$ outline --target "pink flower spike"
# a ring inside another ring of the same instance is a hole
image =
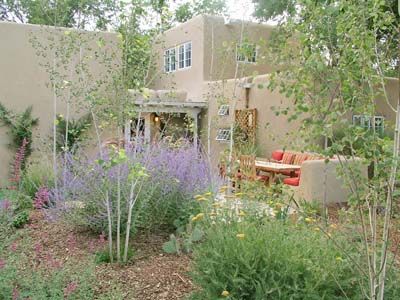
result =
[[[6,263],[6,261],[5,260],[0,258],[0,269],[3,269],[5,267]]]
[[[66,286],[68,287],[64,288],[64,297],[66,298],[70,296],[78,287],[78,284],[75,282],[71,282]]]

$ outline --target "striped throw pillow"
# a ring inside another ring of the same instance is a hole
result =
[[[294,165],[301,165],[303,162],[309,158],[308,154],[302,153],[298,153],[300,154],[296,154],[296,155],[293,162]]]
[[[286,152],[283,155],[282,159],[282,163],[285,164],[293,164],[294,158],[295,158],[295,154]]]

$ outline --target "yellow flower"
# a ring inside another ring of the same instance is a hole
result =
[[[337,228],[337,224],[331,224],[330,226],[331,228],[336,229]]]
[[[342,261],[343,261],[342,257],[338,256],[337,255],[336,260],[341,262]]]
[[[210,192],[208,192],[203,195],[207,196],[211,196],[213,194]]]
[[[244,233],[240,233],[236,235],[237,238],[241,240],[243,240],[245,238],[245,234]]]
[[[225,289],[221,294],[222,296],[227,297],[231,294],[227,291]]]
[[[218,214],[216,212],[212,212],[211,211],[210,216],[216,216]]]
[[[315,221],[311,218],[307,218],[309,217],[305,218],[305,222],[307,223],[311,223]]]
[[[243,195],[243,193],[241,192],[237,192],[239,193],[235,193],[235,196],[239,197]]]
[[[276,203],[275,205],[276,209],[281,209],[282,208],[282,204],[280,203]]]
[[[201,195],[195,195],[194,198],[196,199],[204,197]]]
[[[240,211],[238,215],[241,216],[246,216],[246,213],[244,211]]]
[[[222,207],[221,206],[221,204],[219,203],[213,203],[212,206],[216,208]]]
[[[313,229],[316,231],[320,231],[320,228],[316,227]]]
[[[194,218],[193,216],[192,221],[197,221],[203,219],[204,215],[204,213],[201,213],[197,214]]]
[[[195,199],[200,202],[202,201],[204,201],[208,200],[204,197],[200,197]]]

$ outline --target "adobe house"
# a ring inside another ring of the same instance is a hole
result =
[[[149,87],[151,90],[146,100],[140,94],[132,91],[133,98],[138,107],[138,110],[144,113],[140,116],[144,119],[145,137],[150,140],[158,130],[161,122],[165,118],[169,119],[168,113],[177,113],[181,116],[188,115],[192,118],[194,125],[193,133],[194,137],[199,136],[202,144],[205,148],[207,138],[208,118],[217,115],[218,107],[214,107],[215,97],[211,95],[210,82],[222,81],[227,82],[232,78],[242,78],[259,74],[266,74],[272,71],[271,65],[257,62],[260,58],[264,57],[263,48],[267,42],[272,30],[273,26],[237,20],[226,20],[222,17],[201,15],[166,31],[155,40],[153,49],[155,59]],[[218,148],[219,142],[215,142],[215,136],[209,148]],[[238,68],[235,67],[238,60],[239,62]],[[193,139],[197,144],[197,138]],[[179,118],[175,118],[178,123]]]
[[[246,135],[257,144],[259,156],[270,157],[273,150],[282,148],[288,136],[298,131],[298,123],[288,122],[286,116],[276,116],[271,107],[290,105],[290,100],[277,92],[272,92],[265,88],[268,83],[268,74],[273,71],[273,67],[266,59],[264,50],[274,26],[236,20],[226,20],[221,17],[203,15],[199,16],[166,31],[154,41],[153,56],[153,67],[149,75],[149,88],[142,92],[130,91],[132,96],[132,104],[139,111],[138,121],[127,122],[125,129],[125,139],[130,139],[134,128],[138,128],[149,142],[163,134],[190,137],[195,144],[199,143],[210,156],[213,164],[217,165],[222,153],[229,147],[230,126],[234,121],[246,127]],[[48,74],[39,66],[39,60],[29,40],[34,34],[38,40],[45,41],[47,33],[42,30],[40,26],[0,22],[0,100],[6,107],[20,112],[32,104],[34,116],[40,118],[39,126],[35,131],[35,149],[43,149],[42,145],[49,144],[48,140],[52,130],[53,94],[46,84],[49,80]],[[0,186],[6,185],[9,166],[15,154],[7,148],[9,138],[6,133],[7,128],[3,127],[0,131]],[[385,101],[381,98],[377,98],[377,109],[380,115],[374,116],[377,125],[382,126],[394,122],[394,115]],[[393,106],[396,103],[399,91],[399,81],[389,77],[386,81],[388,94]],[[94,80],[104,78],[105,69],[94,61],[89,65],[94,75]],[[118,37],[112,33],[95,33],[104,39],[107,46],[112,48]],[[356,122],[368,127],[372,122],[365,116],[348,116]],[[309,185],[304,190],[310,195],[322,195],[323,191],[317,191]],[[66,110],[65,102],[60,101],[57,112],[65,114]],[[313,177],[322,178],[315,169],[320,169],[320,166],[313,166]],[[72,110],[71,117],[79,116],[83,111]],[[52,28],[62,34],[66,28]],[[164,131],[172,127],[176,129],[174,133]],[[192,127],[187,126],[187,118],[191,121]],[[330,202],[338,202],[342,199],[334,199]],[[338,177],[332,173],[330,179]],[[333,194],[340,195],[336,190]]]
[[[146,118],[144,124],[147,139],[151,140],[160,129],[160,122],[168,117],[170,111],[192,116],[194,120],[194,142],[199,135],[203,149],[210,155],[212,163],[216,166],[229,146],[230,134],[230,125],[234,122],[241,127],[249,139],[253,141],[257,148],[259,156],[269,158],[274,150],[283,148],[299,129],[299,123],[288,121],[286,116],[277,116],[271,107],[283,107],[291,105],[290,99],[277,92],[271,92],[266,88],[273,66],[267,61],[263,52],[274,27],[267,25],[237,20],[225,20],[221,17],[202,15],[165,32],[156,40],[154,48],[155,61],[148,99],[140,98],[140,94],[133,92],[133,98],[139,110],[143,111]],[[332,159],[330,164],[326,164],[323,159],[303,162],[302,169],[303,178],[298,186],[293,187],[295,200],[318,201],[325,206],[347,201],[350,191],[339,177],[336,169],[339,164],[338,159]],[[375,122],[371,122],[371,117],[355,115],[348,117],[358,124],[369,128],[373,123],[381,129],[394,122],[395,117],[383,97],[376,97],[378,115],[374,116]],[[399,93],[399,81],[394,78],[386,78],[386,90],[392,106],[396,106]],[[360,172],[366,176],[366,169],[361,167]],[[175,121],[179,123],[179,116]],[[318,143],[323,143],[322,138]]]
[[[268,75],[274,68],[267,60],[263,51],[275,26],[237,20],[227,20],[222,17],[201,15],[164,32],[154,43],[154,54],[155,60],[150,83],[151,94],[147,100],[132,91],[135,100],[139,110],[143,110],[147,139],[151,139],[159,131],[160,123],[171,112],[182,113],[174,120],[178,123],[182,115],[190,115],[194,121],[194,135],[199,137],[204,150],[209,153],[215,165],[220,158],[220,154],[229,146],[230,124],[235,121],[250,124],[250,138],[254,139],[260,156],[270,157],[272,151],[282,148],[291,134],[298,130],[298,123],[288,121],[286,116],[277,116],[271,108],[291,105],[289,99],[277,92],[272,92],[267,89]],[[395,115],[381,96],[376,99],[378,114],[375,118],[375,123],[384,126],[394,122]],[[399,80],[394,78],[386,78],[387,93],[394,107],[397,100],[399,91]],[[363,126],[371,126],[371,120],[365,116],[348,116]],[[236,111],[232,110],[236,98]]]

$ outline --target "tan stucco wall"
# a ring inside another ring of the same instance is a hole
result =
[[[302,163],[301,168],[300,182],[298,187],[290,186],[286,187],[293,191],[294,198],[300,205],[303,201],[308,202],[313,202],[319,205],[321,208],[333,205],[339,203],[346,203],[351,195],[352,191],[350,187],[353,186],[361,180],[367,180],[367,166],[361,162],[358,158],[354,159],[334,158],[335,159],[330,159],[328,163],[324,160],[309,160]],[[350,167],[353,171],[357,170],[361,177],[359,178],[355,178],[353,182],[347,177],[341,174],[348,174]]]
[[[268,75],[261,75],[253,78],[249,94],[248,109],[257,108],[257,125],[256,142],[258,150],[258,155],[264,157],[270,157],[272,151],[296,144],[301,144],[302,140],[296,140],[299,126],[299,122],[288,122],[288,117],[283,115],[277,116],[271,107],[285,107],[290,104],[290,100],[277,92],[271,92],[266,87],[268,80]],[[208,99],[208,113],[203,119],[201,128],[202,140],[202,144],[206,150],[208,147],[208,117],[211,120],[210,141],[212,159],[215,164],[218,161],[221,153],[229,147],[229,142],[221,142],[215,140],[219,128],[228,128],[234,119],[233,101],[234,89],[236,96],[236,109],[244,109],[246,106],[246,92],[243,83],[247,81],[246,79],[236,80],[231,79],[224,81],[208,82],[204,83],[204,89],[205,93],[204,97]],[[229,116],[218,116],[218,109],[221,103],[230,105],[230,111]]]
[[[298,137],[299,123],[294,121],[288,122],[288,116],[283,115],[277,116],[271,107],[279,108],[293,107],[291,100],[276,91],[272,92],[267,89],[269,75],[260,75],[250,79],[243,78],[238,80],[231,79],[220,81],[204,82],[204,97],[208,102],[208,111],[203,117],[201,129],[202,137],[202,143],[207,150],[208,146],[208,118],[211,118],[211,133],[210,137],[211,153],[213,161],[217,161],[221,153],[228,148],[229,142],[219,142],[215,140],[218,128],[228,128],[233,120],[234,112],[232,111],[234,90],[236,95],[237,103],[236,109],[241,109],[245,108],[246,102],[245,90],[243,83],[251,81],[249,97],[248,108],[257,108],[257,144],[259,152],[258,156],[270,157],[272,151],[279,149],[296,146],[301,148],[303,141]],[[376,103],[377,115],[381,115],[385,117],[385,124],[388,129],[393,127],[395,120],[395,114],[391,109],[382,95],[377,94]],[[387,95],[392,106],[395,107],[399,96],[399,80],[394,78],[387,78],[385,82]],[[229,116],[218,116],[218,109],[221,104],[229,104],[231,109]],[[314,142],[319,145],[323,145],[323,139]]]
[[[395,78],[386,78],[385,82],[386,92],[388,98],[390,103],[390,105],[387,102],[385,97],[382,92],[377,95],[376,102],[377,103],[376,107],[377,115],[382,115],[388,121],[388,125],[394,126],[395,121],[395,117],[396,119],[395,113],[390,106],[391,105],[394,108],[396,108],[398,100],[400,96],[400,88],[399,79]],[[381,90],[381,87],[377,87],[380,89]]]
[[[203,76],[203,49],[204,45],[203,34],[204,21],[202,16],[198,16],[165,32],[160,36],[155,39],[153,49],[155,63],[150,77],[152,81],[149,88],[156,89],[179,89],[187,91],[187,97],[188,101],[201,101]],[[170,48],[189,41],[192,41],[192,63],[191,67],[184,69],[178,69],[174,72],[168,73],[164,73],[164,51]]]
[[[251,63],[239,62],[236,78],[270,73],[273,69],[267,59],[266,54],[262,49],[266,49],[270,35],[274,28],[273,26],[251,22],[247,22],[240,20],[232,20],[226,24],[223,17],[204,15],[204,43],[207,47],[204,47],[204,76],[205,80],[210,81],[235,78],[236,68],[236,45],[239,45],[241,41],[257,45],[257,49],[256,63]]]
[[[31,37],[36,37],[41,43],[45,44],[49,36],[54,36],[58,34],[64,34],[66,29],[59,28],[55,30],[33,25],[26,25],[4,22],[0,22],[0,101],[9,109],[16,112],[23,112],[28,106],[33,105],[33,116],[39,118],[39,125],[34,129],[33,145],[35,152],[33,157],[43,151],[50,148],[53,120],[53,97],[52,90],[45,85],[49,82],[49,77],[44,68],[39,65],[40,62],[52,62],[52,55],[39,60],[30,41]],[[99,35],[107,42],[103,50],[109,46],[111,51],[119,51],[111,48],[116,46],[116,35],[111,33],[96,33],[86,33],[94,37],[91,54],[93,59],[88,59],[89,73],[93,75],[93,80],[104,79],[105,75],[105,67],[94,59],[94,52],[99,50],[96,42]],[[6,127],[0,127],[0,187],[6,185],[11,163],[15,153],[11,151],[8,146],[10,142]],[[66,105],[64,101],[57,101],[57,112],[66,116]],[[86,112],[84,110],[77,111],[77,105],[72,105],[71,117],[76,117]],[[47,50],[51,53],[51,49]],[[84,55],[89,53],[81,53]]]
[[[252,75],[269,73],[272,69],[268,63],[262,49],[264,49],[273,27],[266,25],[235,20],[228,24],[224,24],[224,18],[215,16],[202,15],[196,17],[165,32],[154,41],[153,51],[155,63],[152,71],[150,88],[155,89],[179,89],[186,90],[188,94],[188,101],[204,101],[203,94],[204,94],[202,82],[207,81],[234,78],[236,71],[236,46],[239,42],[243,30],[243,40],[260,46],[257,55],[257,63],[238,63],[237,78]],[[164,72],[164,50],[189,41],[192,41],[192,67],[169,73]]]

